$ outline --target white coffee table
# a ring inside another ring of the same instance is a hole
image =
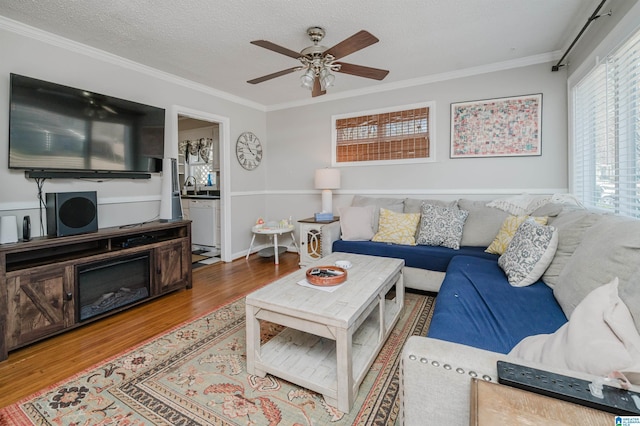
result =
[[[307,267],[292,273],[246,296],[247,370],[249,374],[263,376],[268,373],[322,394],[327,402],[345,413],[349,411],[356,397],[361,383],[400,315],[404,305],[403,260],[390,258],[343,253],[334,253],[309,266],[331,265],[338,260],[348,260],[354,265],[348,272],[348,280],[333,292],[326,292],[320,289],[301,286],[297,283],[305,278]],[[260,345],[260,319],[283,325],[288,327],[264,345]],[[395,294],[389,292],[395,287]]]

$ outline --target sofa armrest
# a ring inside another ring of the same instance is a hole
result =
[[[402,352],[400,378],[400,424],[411,426],[423,424],[427,418],[429,424],[469,425],[470,393],[471,378],[476,377],[497,382],[496,362],[505,357],[505,355],[431,338],[412,336],[406,342]]]
[[[332,253],[332,246],[334,241],[340,239],[341,231],[340,222],[336,221],[323,226],[321,232],[322,232],[321,239],[321,252],[323,257],[324,257]]]
[[[497,353],[459,344],[426,337],[412,336],[407,341],[403,349],[400,367],[400,423],[408,426],[421,425],[428,419],[428,424],[469,425],[471,376],[497,383],[497,361],[502,360],[591,381],[596,377],[588,374],[554,368],[530,362],[504,354]],[[638,386],[632,386],[633,391],[637,391]]]

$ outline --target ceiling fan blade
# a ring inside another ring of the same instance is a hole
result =
[[[356,76],[368,78],[378,80],[383,80],[387,75],[390,71],[381,69],[351,64],[347,63],[339,62],[340,68],[339,72]]]
[[[316,76],[315,81],[314,79],[314,84],[312,92],[312,97],[315,97],[320,96],[326,94],[326,90],[322,90],[320,81],[319,77]]]
[[[264,40],[257,40],[249,42],[250,43],[281,54],[296,59],[300,58],[302,55],[300,53],[278,45],[274,43]]]
[[[101,105],[102,108],[108,112],[114,115],[118,115],[118,114],[114,109],[107,105]]]
[[[365,30],[362,30],[325,51],[324,54],[331,54],[335,59],[339,59],[371,45],[376,43],[380,40]]]
[[[298,67],[294,67],[287,69],[283,70],[270,74],[257,78],[247,81],[247,83],[254,84],[260,83],[271,79],[285,75],[291,73],[300,69],[299,65]]]

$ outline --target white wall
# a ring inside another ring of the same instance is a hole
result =
[[[8,170],[9,73],[15,73],[165,108],[169,118],[175,105],[228,118],[230,125],[227,153],[233,155],[236,137],[244,131],[252,131],[261,137],[266,146],[266,115],[263,107],[219,93],[212,89],[199,86],[90,48],[0,18],[0,100],[0,163],[0,215],[16,215],[20,224],[24,215],[29,214],[32,219],[33,236],[40,235],[37,189],[35,182],[25,178],[23,170]],[[50,180],[46,181],[43,192],[61,192],[87,190],[97,190],[99,205],[99,224],[101,228],[151,220],[159,215],[161,176],[155,175],[149,180]],[[265,211],[264,193],[267,167],[259,167],[255,172],[245,172],[235,160],[227,162],[230,184],[230,200],[227,206],[226,220],[230,230],[230,250],[234,253],[246,249],[251,235],[249,231],[255,211]],[[171,141],[176,125],[167,125],[165,156],[177,157],[177,141]],[[237,205],[234,196],[239,194],[243,201]]]
[[[268,112],[267,121],[269,141],[268,204],[271,218],[278,219],[293,215],[295,220],[311,216],[320,209],[320,194],[313,187],[314,169],[331,166],[331,115],[349,113],[435,100],[436,106],[436,163],[377,166],[363,166],[341,167],[342,187],[334,192],[334,209],[350,203],[353,194],[366,194],[396,196],[459,198],[463,196],[486,197],[490,194],[563,192],[567,190],[567,116],[566,73],[562,71],[551,73],[551,62],[442,81],[424,85]],[[527,157],[477,158],[449,159],[450,135],[450,103],[455,102],[530,94],[543,93],[542,138],[542,156]]]
[[[436,102],[436,162],[425,164],[355,167],[342,168],[342,188],[335,192],[334,207],[349,204],[354,194],[427,197],[432,195],[447,198],[528,192],[562,191],[567,189],[566,72],[550,73],[550,63],[528,66],[393,90],[266,112],[263,107],[126,61],[28,28],[16,28],[0,18],[0,97],[7,100],[0,104],[0,165],[7,164],[9,72],[17,73],[153,105],[174,111],[176,105],[187,109],[229,118],[230,128],[226,149],[230,186],[228,204],[223,206],[223,223],[227,222],[229,242],[223,242],[234,258],[242,255],[248,247],[251,237],[250,228],[258,216],[273,220],[292,217],[296,220],[310,216],[321,208],[319,192],[313,188],[313,170],[330,165],[331,115],[430,101]],[[543,92],[542,157],[460,159],[449,159],[450,103]],[[100,227],[133,223],[151,219],[159,213],[160,176],[145,181],[117,180],[105,182],[70,180],[46,181],[44,192],[87,190],[98,190]],[[15,214],[21,224],[23,214],[32,215],[34,234],[38,235],[36,185],[19,171],[10,171],[4,166],[0,166],[0,215]],[[235,139],[244,131],[252,131],[260,137],[265,150],[263,164],[252,172],[242,169],[234,158]],[[174,125],[168,130],[166,156],[177,157],[177,142],[171,140]]]

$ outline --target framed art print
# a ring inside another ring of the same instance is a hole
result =
[[[541,156],[541,131],[542,93],[522,96],[510,97],[455,103],[451,103],[451,158],[496,157],[507,156]]]

